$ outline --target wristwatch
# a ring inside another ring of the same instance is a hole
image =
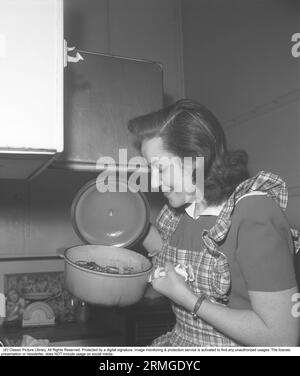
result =
[[[196,320],[198,318],[197,313],[199,310],[203,302],[207,297],[205,294],[202,294],[197,300],[193,309],[192,314],[193,319]]]

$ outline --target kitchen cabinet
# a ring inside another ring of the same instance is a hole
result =
[[[114,56],[82,51],[78,51],[84,60],[74,64],[70,64],[65,71],[65,96],[64,151],[53,165],[57,167],[65,167],[76,170],[95,171],[97,159],[104,156],[112,157],[118,166],[125,164],[119,160],[119,149],[126,149],[128,161],[131,157],[139,155],[139,151],[135,144],[132,136],[127,129],[128,120],[132,118],[161,108],[163,104],[163,81],[162,68],[160,64],[147,61],[124,58]]]
[[[0,178],[27,178],[35,174],[50,163],[63,149],[63,81],[64,59],[63,24],[63,0],[0,0],[0,122],[1,126],[0,149]]]
[[[64,57],[63,38],[63,0],[0,0],[0,77],[1,81],[0,94],[0,118],[2,126],[0,145],[0,178],[26,178],[34,176],[53,161],[63,149],[63,61]],[[120,37],[114,34],[121,23],[125,33],[128,24],[132,25],[130,33],[135,29],[134,16],[136,10],[144,15],[144,22],[148,20],[149,9],[146,2],[137,10],[135,1],[127,4],[131,7],[126,14],[133,17],[129,24],[127,18],[120,18],[123,13],[122,3],[101,1],[91,3],[87,8],[83,1],[76,2],[81,8],[77,9],[72,0],[72,4],[66,1],[66,36],[79,47],[110,53],[127,55],[170,63],[164,75],[164,81],[169,75],[168,70],[174,61],[180,60],[181,54],[173,56],[180,46],[177,22],[180,18],[179,5],[177,1],[174,9],[171,1],[162,10],[158,2],[153,3],[152,15],[163,14],[162,18],[156,19],[155,33],[156,43],[148,43],[145,50],[143,39],[148,40],[148,35],[154,35],[151,27],[147,29],[146,34],[135,40],[139,43],[130,42],[131,36],[121,32]],[[123,134],[118,126],[118,136],[111,125],[107,139],[113,144],[121,138],[123,142],[127,141],[128,133],[123,141]],[[85,47],[85,37],[94,41],[105,38],[105,48],[95,48],[93,43]],[[172,54],[168,53],[166,57],[161,57],[160,52],[145,54],[144,52],[159,45],[159,51],[169,51],[172,44]],[[168,37],[160,45],[161,35],[166,36],[165,24],[171,29],[176,28],[176,44],[172,38],[174,33],[169,32]],[[69,149],[61,160],[68,161],[74,157]],[[137,50],[121,49],[129,44],[136,45]],[[158,108],[163,104],[162,93],[157,98]],[[145,112],[150,111],[154,108],[150,105],[140,108]],[[114,108],[113,113],[118,117],[118,112],[123,116],[123,110]],[[100,32],[97,25],[104,25],[105,33]],[[80,156],[72,161],[81,161],[85,156]],[[102,147],[108,145],[102,136]],[[88,7],[88,18],[81,18],[86,12]],[[181,77],[176,70],[174,77]],[[69,93],[73,90],[67,87],[66,92]],[[73,134],[82,134],[77,129]],[[132,111],[132,116],[136,115],[137,111]],[[79,37],[75,40],[73,32]],[[67,86],[71,82],[66,78]],[[65,118],[68,124],[69,114]],[[145,67],[150,63],[143,62]],[[162,92],[162,81],[159,88]],[[127,121],[128,114],[123,117]],[[73,153],[75,147],[71,146]],[[111,118],[110,113],[105,113]],[[171,11],[172,17],[168,17]],[[111,119],[115,125],[115,119]],[[169,95],[168,89],[165,94]]]
[[[88,0],[88,5],[85,0],[64,0],[65,20],[65,38],[70,45],[74,45],[83,50],[160,62],[163,66],[164,94],[166,105],[184,97],[184,85],[183,62],[181,16],[181,0]]]
[[[185,96],[184,91],[183,45],[182,40],[181,13],[181,0],[109,0],[109,7],[108,11],[109,21],[109,52],[113,54],[157,61],[163,63],[164,77],[164,96],[165,104],[169,104]]]

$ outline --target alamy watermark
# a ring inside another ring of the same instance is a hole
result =
[[[96,168],[101,171],[97,179],[97,188],[99,192],[124,192],[128,191],[135,192],[157,192],[160,190],[165,193],[172,192],[178,193],[183,192],[189,194],[196,192],[203,192],[204,186],[204,157],[187,157],[181,158],[174,156],[170,157],[166,156],[151,158],[150,162],[141,156],[137,156],[127,159],[127,149],[119,149],[118,161],[111,157],[105,156],[100,157],[97,162]],[[118,179],[127,182],[127,185],[118,185]],[[127,171],[131,171],[130,175]]]
[[[293,317],[296,318],[300,318],[300,293],[296,293],[292,295],[292,302],[296,304],[293,304],[291,312]]]
[[[6,296],[2,293],[0,293],[0,319],[5,317],[6,315],[5,297]]]
[[[291,38],[291,41],[294,43],[291,49],[291,53],[293,57],[297,58],[300,57],[300,33],[294,33]]]

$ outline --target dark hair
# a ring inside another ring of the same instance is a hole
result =
[[[250,176],[247,168],[248,158],[247,153],[241,150],[231,151],[227,150],[225,134],[217,118],[204,106],[194,101],[186,99],[183,99],[170,106],[154,112],[132,119],[129,123],[128,128],[131,133],[135,135],[140,142],[156,137],[160,137],[162,139],[165,149],[179,157],[195,157],[200,156],[204,157],[204,197],[208,205],[215,205],[219,204],[229,197],[237,186]]]

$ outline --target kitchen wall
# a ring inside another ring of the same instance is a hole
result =
[[[0,206],[1,210],[0,221],[0,257],[24,257],[55,256],[58,249],[83,244],[73,229],[71,219],[71,205],[76,194],[83,185],[90,180],[96,178],[97,174],[85,172],[78,172],[63,170],[48,169],[31,182],[14,180],[2,180],[0,186]],[[162,196],[154,193],[146,193],[151,208],[150,219],[154,220],[164,203]]]
[[[1,257],[46,256],[56,255],[57,248],[81,244],[72,227],[70,217],[70,211],[72,200],[75,196],[77,190],[87,181],[93,177],[93,174],[82,173],[78,174],[69,171],[49,169],[31,182],[19,180],[1,180],[0,189],[0,206],[1,210],[0,221],[0,253]]]
[[[288,182],[290,199],[287,212],[291,223],[300,228],[300,170],[299,166],[300,152],[299,146],[300,134],[300,109],[299,105],[300,95],[300,60],[291,56],[291,36],[300,30],[300,2],[296,0],[203,0],[199,1],[189,0],[182,0],[184,68],[186,96],[196,99],[206,105],[217,115],[224,125],[230,146],[234,148],[243,148],[248,151],[251,172],[255,173],[261,170],[269,170],[282,176]]]

